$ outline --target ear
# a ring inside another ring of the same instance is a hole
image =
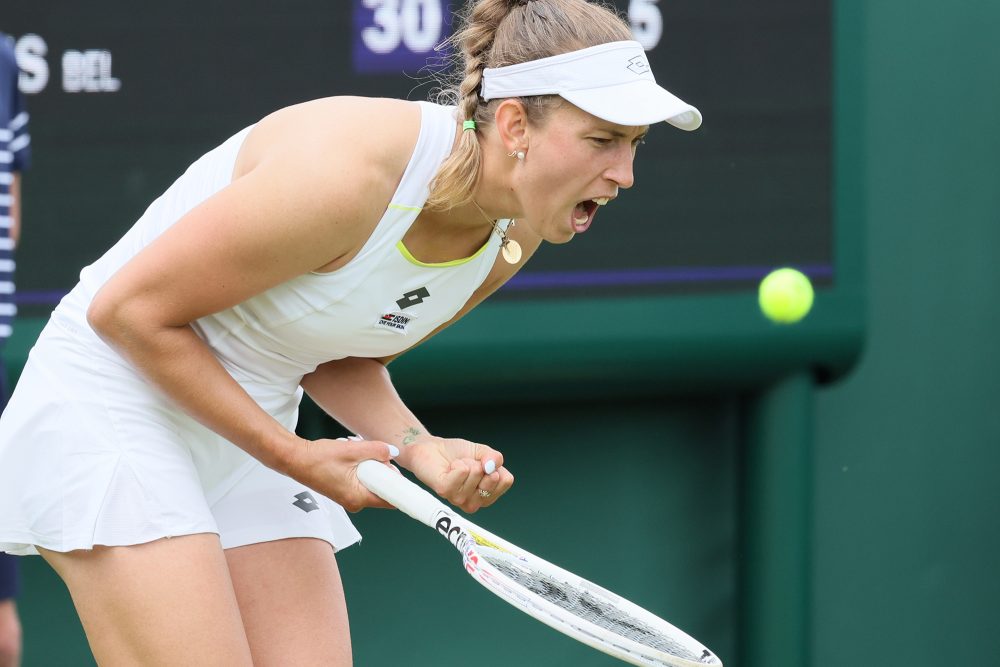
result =
[[[512,98],[503,100],[495,112],[495,125],[499,136],[507,152],[519,150],[526,150],[528,146],[528,122],[527,113],[522,102]]]

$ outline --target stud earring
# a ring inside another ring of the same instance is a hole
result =
[[[506,154],[510,157],[514,157],[520,161],[523,161],[525,158],[525,152],[523,151],[516,150]]]

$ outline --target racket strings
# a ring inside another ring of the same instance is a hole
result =
[[[642,645],[689,661],[709,663],[713,657],[700,646],[690,646],[656,628],[611,602],[575,585],[555,578],[524,563],[513,563],[505,557],[488,553],[480,553],[484,558],[503,574],[520,586],[575,616],[603,629]]]

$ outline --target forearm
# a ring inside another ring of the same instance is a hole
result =
[[[403,402],[393,386],[388,371],[380,361],[372,359],[350,358],[323,364],[313,373],[303,378],[302,385],[317,404],[346,427],[368,440],[378,440],[397,445],[400,451],[394,462],[407,469],[437,494],[468,512],[473,512],[486,505],[491,504],[513,484],[513,476],[503,465],[503,455],[487,445],[456,438],[443,438],[430,434]]]
[[[366,439],[383,441],[397,446],[401,449],[400,463],[406,467],[406,447],[421,437],[428,435],[428,431],[404,403],[394,388],[388,370],[378,360],[361,358],[348,358],[322,364],[315,372],[303,378],[302,386],[309,395],[320,407],[348,429]]]
[[[106,326],[95,327],[104,340],[121,354],[147,379],[166,394],[182,409],[202,424],[244,450],[267,466],[287,474],[289,463],[294,458],[299,439],[262,409],[225,369],[206,344],[189,326],[171,327],[135,327],[124,330]]]

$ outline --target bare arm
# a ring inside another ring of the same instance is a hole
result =
[[[353,252],[368,235],[382,190],[387,201],[397,176],[382,174],[385,165],[369,158],[374,149],[357,140],[360,126],[370,124],[371,108],[354,109],[347,105],[330,135],[318,140],[314,137],[281,136],[244,175],[187,214],[116,273],[96,295],[87,316],[95,331],[194,418],[264,463],[338,500],[350,509],[375,502],[355,481],[343,478],[343,460],[330,460],[347,448],[331,451],[301,440],[262,410],[229,374],[189,324],[199,318],[230,307],[287,280],[330,263]],[[383,444],[374,458],[387,458]],[[329,141],[339,148],[331,151]]]
[[[364,438],[384,441],[404,448],[413,442],[416,437],[428,432],[403,402],[392,383],[388,370],[379,360],[366,358],[347,358],[323,364],[303,379],[302,386],[314,401],[346,428]],[[406,456],[401,456],[398,462],[406,467]]]

